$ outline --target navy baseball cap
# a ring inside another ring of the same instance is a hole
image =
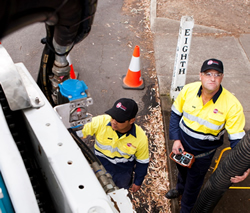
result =
[[[138,111],[138,106],[136,102],[134,100],[126,98],[121,98],[114,103],[113,107],[105,112],[105,113],[109,115],[118,122],[120,123],[124,123],[124,122],[133,118],[135,118],[136,115]]]
[[[204,62],[201,68],[201,72],[205,72],[207,70],[211,69],[216,70],[221,73],[223,73],[223,64],[220,60],[216,59],[209,59],[205,61]]]

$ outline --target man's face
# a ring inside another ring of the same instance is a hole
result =
[[[200,77],[203,89],[211,93],[216,92],[219,90],[220,85],[223,78],[223,74],[215,70],[211,70],[213,69],[200,73]]]
[[[128,132],[126,131],[130,130],[131,126],[133,123],[135,119],[134,118],[130,120],[125,121],[124,123],[120,123],[115,120],[116,119],[111,118],[111,125],[113,130],[123,133]]]

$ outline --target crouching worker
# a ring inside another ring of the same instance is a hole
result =
[[[110,173],[115,184],[120,188],[128,189],[132,184],[132,191],[135,192],[139,190],[147,172],[149,160],[148,141],[147,137],[142,128],[135,124],[135,118],[138,111],[138,106],[134,100],[125,98],[121,98],[115,102],[112,108],[106,111],[106,114],[93,117],[91,122],[84,125],[82,132],[84,138],[89,135],[91,136],[95,135],[95,141],[94,150],[95,154],[104,166],[108,173]],[[132,176],[134,171],[134,177]]]

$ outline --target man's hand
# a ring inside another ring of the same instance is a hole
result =
[[[180,140],[175,140],[172,148],[172,152],[175,154],[181,154],[180,149],[181,149],[183,153],[184,149]]]
[[[142,186],[138,186],[134,184],[133,184],[131,188],[132,192],[137,192],[141,187]]]
[[[242,181],[249,175],[250,171],[250,169],[247,170],[247,172],[246,170],[242,176],[239,176],[231,177],[231,179],[230,179],[232,183],[238,183]]]

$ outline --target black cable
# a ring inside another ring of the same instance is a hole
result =
[[[53,75],[52,71],[53,63],[54,65],[55,56],[49,47],[49,44],[51,47],[54,33],[54,27],[46,24],[45,27],[46,27],[46,31],[47,37],[40,42],[44,43],[46,39],[46,41],[41,58],[41,60],[38,74],[37,83],[40,88],[52,106],[53,107],[56,105],[52,97],[52,87],[51,83],[49,79],[49,76]]]
[[[86,145],[76,133],[77,132],[73,131],[70,127],[68,130],[71,135],[81,149],[82,152],[90,164],[94,163],[92,162],[97,162],[100,166],[101,164],[101,162],[100,161],[87,145]]]

